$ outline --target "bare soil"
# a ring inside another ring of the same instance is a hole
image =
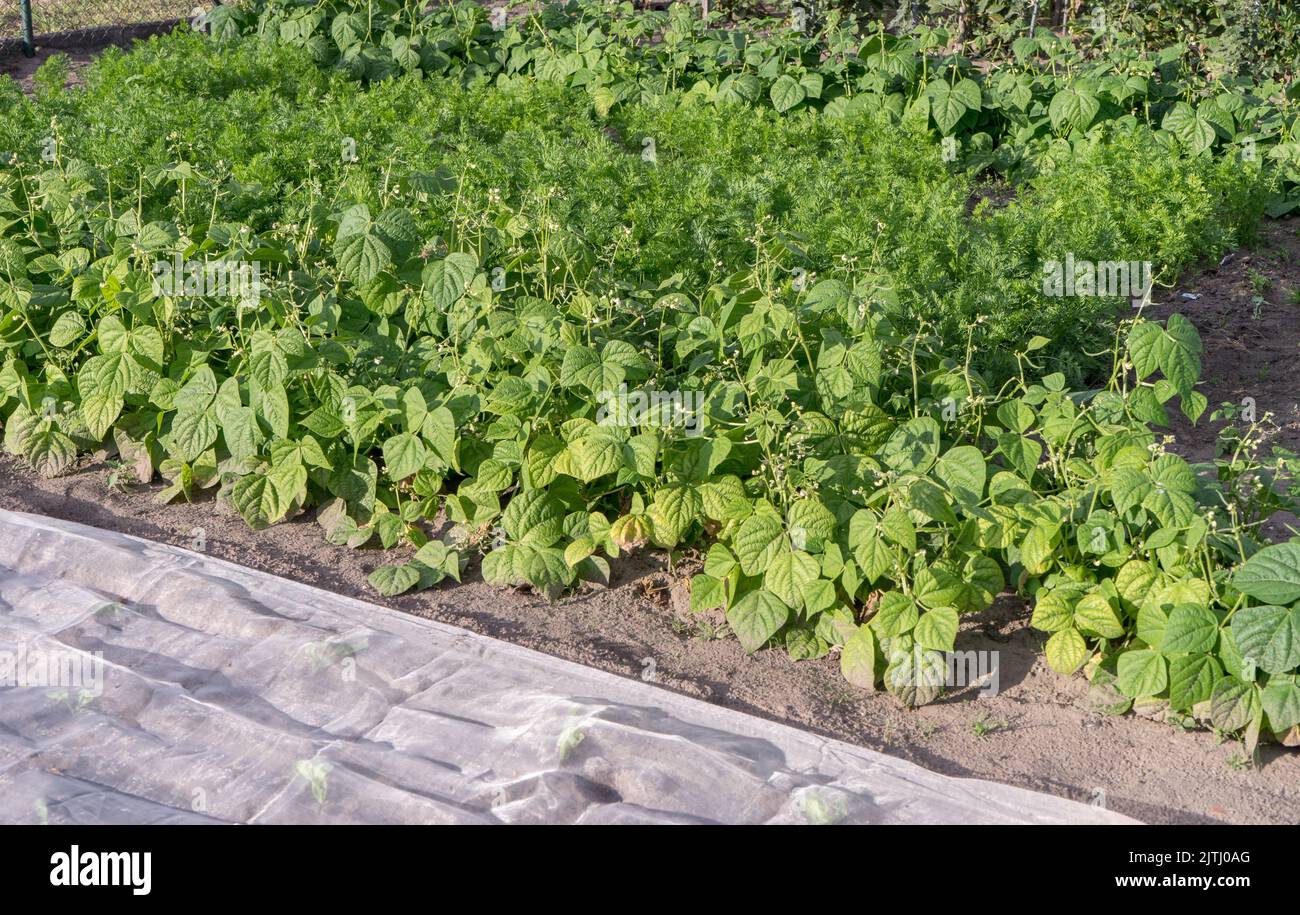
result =
[[[1213,459],[1215,437],[1225,423],[1208,419],[1213,409],[1224,403],[1253,405],[1258,417],[1273,413],[1272,429],[1265,443],[1300,452],[1300,218],[1264,222],[1252,250],[1242,249],[1229,253],[1220,263],[1191,275],[1155,305],[1154,314],[1162,319],[1177,311],[1192,321],[1200,333],[1204,347],[1201,391],[1208,397],[1210,408],[1195,430],[1180,414],[1171,418],[1180,451],[1192,461]]]
[[[58,48],[38,46],[33,57],[27,58],[18,46],[11,46],[8,51],[0,51],[0,75],[8,76],[19,82],[25,92],[30,93],[33,87],[33,77],[41,65],[50,57],[57,54],[66,55],[70,64],[69,85],[79,85],[81,81],[79,73],[87,66],[109,45],[101,42],[90,45],[62,47]]]
[[[778,650],[747,655],[710,620],[690,615],[683,566],[671,570],[664,555],[647,554],[616,562],[610,588],[583,591],[553,604],[528,591],[498,590],[485,584],[472,565],[463,584],[383,601],[365,581],[391,554],[331,546],[308,515],[253,534],[235,514],[211,501],[159,507],[149,497],[158,484],[121,494],[108,486],[109,466],[92,458],[73,475],[44,481],[7,457],[0,459],[0,508],[40,513],[192,548],[197,545],[226,560],[502,639],[624,676],[648,679],[668,689],[893,754],[946,774],[990,779],[1105,806],[1150,823],[1300,823],[1300,753],[1275,746],[1263,746],[1258,766],[1250,764],[1240,743],[1219,743],[1211,733],[1135,716],[1105,717],[1087,709],[1083,677],[1061,679],[1043,661],[1044,636],[1028,627],[1029,612],[1020,600],[1004,594],[988,612],[964,620],[957,650],[998,652],[999,692],[986,698],[970,687],[917,710],[906,710],[891,695],[853,688],[841,677],[835,657],[795,663]],[[1159,295],[1154,314],[1184,313],[1199,329],[1205,343],[1203,388],[1212,406],[1253,396],[1259,414],[1275,414],[1274,445],[1300,450],[1300,308],[1292,294],[1300,285],[1300,219],[1266,223],[1252,251],[1239,250]],[[1197,461],[1211,458],[1220,422],[1204,419],[1195,428],[1177,416],[1172,425],[1175,449]]]

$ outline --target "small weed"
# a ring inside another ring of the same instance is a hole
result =
[[[1006,720],[992,719],[986,711],[980,715],[972,724],[972,731],[976,737],[982,739],[992,734],[1004,731],[1009,729],[1009,724]]]
[[[1262,294],[1268,291],[1273,285],[1272,279],[1257,270],[1251,269],[1249,272],[1249,281],[1253,290],[1258,294]]]
[[[129,492],[131,487],[139,484],[135,470],[131,465],[123,461],[111,461],[110,468],[105,480],[105,485],[108,490],[120,494],[125,494]]]

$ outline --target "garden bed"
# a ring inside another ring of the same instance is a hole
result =
[[[1300,808],[1300,759],[1266,740],[1300,736],[1295,651],[1270,635],[1291,619],[1300,567],[1281,583],[1260,574],[1264,544],[1286,540],[1289,496],[1252,488],[1299,439],[1295,223],[1266,223],[1251,249],[1238,248],[1278,196],[1224,126],[1272,116],[1271,88],[1183,109],[1161,99],[1184,92],[1175,57],[1114,51],[1123,65],[1161,67],[1140,104],[1131,84],[1042,82],[1039,62],[1017,62],[1008,81],[924,45],[828,36],[834,59],[812,38],[774,34],[718,72],[719,43],[679,9],[606,45],[599,86],[550,40],[550,28],[588,56],[601,41],[583,19],[553,14],[503,38],[468,5],[434,15],[425,35],[370,41],[366,19],[270,5],[266,23],[223,7],[215,42],[179,33],[81,72],[77,89],[54,67],[16,93],[2,146],[18,150],[5,177],[0,395],[6,446],[52,477],[0,460],[0,504],[179,545],[389,606],[906,757],[946,773],[980,776],[1100,804],[1146,821],[1293,822]],[[1043,284],[1044,265],[1075,253],[1157,263],[1161,278],[1185,277],[1136,320],[1116,326],[1112,294],[1058,294]],[[148,282],[183,253],[265,267],[252,299]],[[906,672],[954,650],[998,658],[997,695],[919,690]],[[698,418],[630,415],[609,395],[643,384]],[[1244,418],[1259,447],[1214,463],[1223,401]],[[645,41],[685,42],[693,85]],[[992,167],[1015,179],[978,204],[979,172]],[[965,137],[960,165],[935,133]],[[234,39],[268,24],[281,43]],[[1028,55],[1070,57],[1046,37]]]

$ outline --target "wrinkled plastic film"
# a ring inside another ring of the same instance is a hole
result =
[[[1063,823],[1128,822],[1123,816],[1069,800],[985,781],[944,776],[891,757],[458,629],[326,592],[174,547],[54,519],[0,511],[0,652],[8,659],[9,679],[0,685],[0,821],[7,823],[825,823]],[[32,675],[58,665],[82,670],[81,680]]]

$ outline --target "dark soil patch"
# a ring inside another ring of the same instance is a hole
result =
[[[60,53],[69,59],[70,66],[69,85],[77,85],[81,84],[80,73],[110,44],[97,44],[89,46],[54,48],[39,47],[32,58],[25,57],[19,49],[7,54],[0,54],[0,73],[18,81],[25,92],[30,93],[33,88],[33,78],[37,70],[50,57]]]
[[[50,36],[37,36],[34,56],[29,58],[24,55],[20,39],[14,40],[0,40],[0,75],[8,76],[18,81],[25,92],[31,93],[33,86],[33,76],[42,64],[53,55],[65,55],[70,61],[69,85],[81,84],[80,72],[108,47],[128,48],[137,40],[169,31],[176,25],[175,19],[129,25],[87,29]],[[0,33],[4,39],[8,39],[18,32],[12,30]]]

